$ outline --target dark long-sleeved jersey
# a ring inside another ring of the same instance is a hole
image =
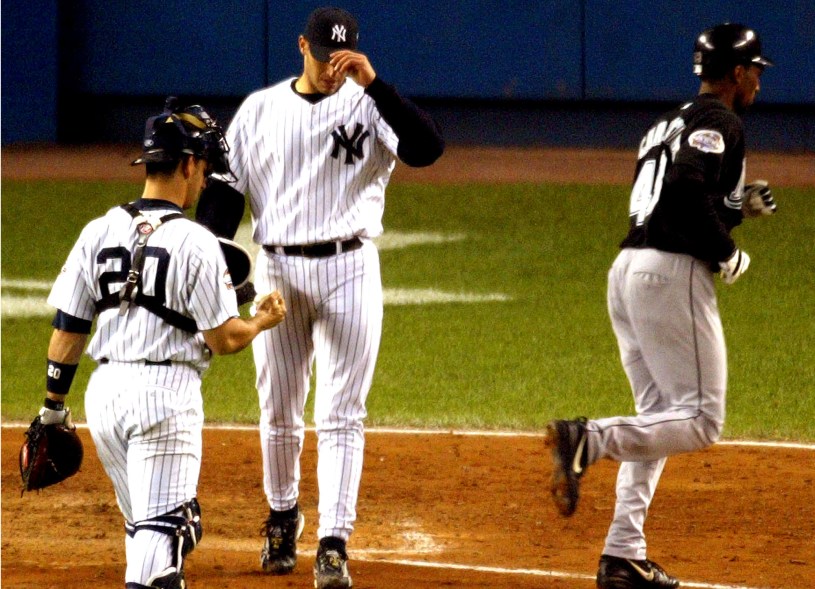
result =
[[[729,232],[742,221],[741,205],[744,181],[744,165],[745,151],[742,120],[713,95],[701,94],[692,101],[660,117],[641,140],[630,204],[630,230],[620,247],[649,247],[671,252],[688,254],[708,263],[713,270],[718,270],[719,262],[727,259],[736,248]]]

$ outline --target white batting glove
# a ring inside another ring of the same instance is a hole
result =
[[[737,248],[731,257],[720,263],[720,276],[725,284],[733,284],[741,274],[745,272],[749,266],[750,258],[748,254]]]
[[[69,429],[75,429],[71,416],[71,412],[69,408],[66,408],[62,410],[54,410],[46,407],[42,407],[39,413],[41,423],[44,425],[49,425],[53,424],[60,425],[64,425]]]
[[[768,216],[776,213],[777,207],[767,181],[763,180],[757,180],[744,186],[743,197],[742,210],[745,216],[751,217],[760,216]]]

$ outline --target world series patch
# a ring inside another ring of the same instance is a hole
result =
[[[725,148],[725,143],[722,134],[715,130],[708,130],[704,129],[695,131],[691,133],[688,139],[689,145],[705,153],[714,153],[719,154],[724,152]]]

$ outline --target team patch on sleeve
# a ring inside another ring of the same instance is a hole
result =
[[[725,144],[724,139],[721,133],[715,130],[702,129],[692,132],[688,139],[689,145],[705,153],[714,153],[719,154],[724,152],[725,148]]]

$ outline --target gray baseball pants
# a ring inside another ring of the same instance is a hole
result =
[[[617,480],[617,497],[614,517],[607,536],[604,553],[623,558],[646,559],[646,544],[643,530],[644,522],[667,456],[701,449],[714,443],[720,436],[724,421],[727,371],[725,342],[717,303],[713,275],[706,264],[690,256],[651,249],[629,249],[621,251],[610,269],[608,284],[608,307],[613,329],[617,338],[623,367],[630,382],[637,416],[607,418],[588,421],[589,464],[605,457],[621,462]]]

